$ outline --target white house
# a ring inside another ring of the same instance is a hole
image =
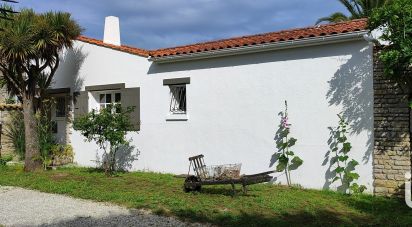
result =
[[[150,51],[121,45],[117,18],[107,18],[104,41],[80,36],[72,49],[63,53],[61,66],[55,78],[52,92],[57,98],[57,104],[52,116],[58,125],[56,135],[60,142],[72,144],[75,152],[75,162],[84,166],[95,166],[98,150],[96,144],[85,142],[81,134],[71,128],[70,119],[94,108],[98,109],[108,103],[120,102],[123,106],[137,106],[131,118],[138,131],[129,133],[132,144],[140,153],[137,160],[131,162],[130,169],[182,174],[187,172],[189,166],[188,157],[204,153],[206,164],[242,163],[242,173],[256,173],[275,169],[272,156],[276,150],[274,138],[280,119],[278,113],[284,109],[284,101],[288,100],[292,136],[298,139],[294,152],[304,160],[304,164],[292,174],[292,181],[308,188],[335,188],[337,185],[329,185],[330,172],[329,163],[325,156],[329,150],[330,127],[338,126],[337,114],[343,113],[352,126],[352,132],[349,139],[352,143],[352,157],[360,162],[357,171],[360,175],[359,183],[366,185],[369,191],[373,191],[373,174],[372,155],[374,147],[373,90],[373,45],[364,38],[368,33],[365,20],[356,20],[348,22],[234,38]],[[284,181],[283,173],[275,173],[276,181]]]

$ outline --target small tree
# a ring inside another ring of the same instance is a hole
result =
[[[369,19],[369,26],[370,30],[378,29],[382,29],[383,34],[380,38],[390,44],[382,48],[379,58],[384,65],[384,71],[385,75],[400,82],[402,86],[409,94],[411,99],[412,89],[412,76],[411,72],[412,68],[412,1],[408,0],[393,0],[391,3],[375,10],[373,12]]]
[[[289,123],[288,114],[288,108],[287,101],[285,101],[285,111],[280,113],[281,117],[281,121],[277,132],[275,137],[276,143],[276,147],[279,149],[275,155],[278,163],[276,167],[276,171],[280,172],[284,171],[287,179],[287,183],[290,187],[292,185],[290,173],[291,171],[296,169],[303,164],[303,160],[299,157],[295,155],[295,154],[291,149],[296,143],[298,140],[292,137],[289,137],[291,124]]]
[[[107,175],[109,175],[116,171],[116,153],[121,145],[126,145],[130,142],[126,140],[126,135],[128,131],[132,131],[133,127],[129,119],[129,115],[134,109],[130,107],[123,109],[118,105],[110,105],[106,108],[102,109],[98,112],[94,110],[74,120],[74,128],[81,132],[87,142],[95,141],[99,148],[104,150],[103,167]]]

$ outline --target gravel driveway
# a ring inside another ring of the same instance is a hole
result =
[[[107,204],[72,198],[67,196],[44,193],[13,187],[4,187],[0,186],[0,225],[11,226],[92,226],[202,226],[198,224],[185,223],[170,217],[163,217],[151,214],[148,212],[137,210],[131,210],[118,206]]]

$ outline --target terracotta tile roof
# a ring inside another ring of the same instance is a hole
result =
[[[18,104],[0,104],[0,111],[4,111],[17,110],[22,110],[22,106]]]
[[[363,31],[367,29],[367,19],[359,19],[346,22],[337,23],[297,29],[285,30],[281,31],[248,36],[239,37],[219,40],[188,45],[149,51],[150,56],[155,57],[160,57],[173,55],[188,54],[200,52],[212,51],[222,49],[245,46],[250,46],[267,43],[272,43],[316,37],[326,36],[359,31]]]
[[[359,19],[346,22],[336,23],[304,28],[286,30],[261,34],[231,38],[187,45],[175,47],[159,49],[151,51],[139,48],[124,45],[118,46],[104,43],[103,41],[83,36],[78,37],[77,40],[84,42],[117,50],[145,57],[160,57],[173,55],[188,54],[202,52],[213,51],[221,49],[225,49],[244,46],[251,46],[261,44],[295,40],[347,33],[367,30],[367,19]]]
[[[128,53],[145,57],[148,57],[149,55],[149,51],[142,49],[128,46],[124,45],[118,46],[110,44],[105,43],[101,40],[99,40],[83,36],[79,36],[77,39],[77,40],[88,43],[92,44],[109,48],[116,50],[121,51]]]

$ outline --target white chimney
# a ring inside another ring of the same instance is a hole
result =
[[[119,18],[114,16],[109,16],[105,18],[104,38],[103,41],[104,43],[111,44],[119,46],[121,45],[120,38],[120,33]]]

